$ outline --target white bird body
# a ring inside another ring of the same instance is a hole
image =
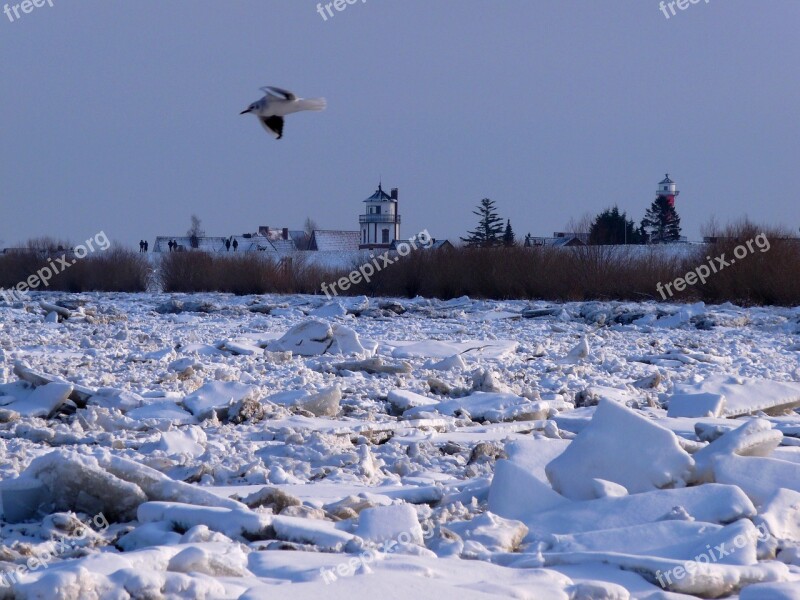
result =
[[[307,99],[299,98],[293,93],[280,88],[268,86],[260,89],[266,93],[262,98],[253,103],[240,114],[255,114],[266,131],[280,140],[283,134],[284,117],[290,114],[303,111],[320,111],[326,109],[326,102],[324,98]]]

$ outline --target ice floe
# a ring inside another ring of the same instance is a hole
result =
[[[328,302],[313,296],[33,294],[30,302],[0,307],[0,597],[29,598],[358,598],[362,597],[627,599],[648,600],[694,597],[795,598],[800,578],[800,380],[797,309],[600,302],[552,304],[514,301],[342,298]]]

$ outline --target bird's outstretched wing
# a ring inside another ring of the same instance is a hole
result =
[[[289,91],[276,87],[270,86],[266,86],[259,89],[267,93],[271,91],[284,97],[287,101],[292,101],[297,99],[297,96],[293,93]]]
[[[269,117],[259,117],[259,120],[264,128],[272,135],[279,139],[283,138],[283,133],[284,121],[283,117],[275,116]]]

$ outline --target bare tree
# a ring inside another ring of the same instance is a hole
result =
[[[187,233],[190,239],[190,244],[192,248],[198,248],[199,244],[199,238],[204,236],[206,232],[201,229],[201,221],[199,217],[194,213],[191,217],[191,225]]]
[[[318,227],[317,223],[310,217],[307,217],[304,223],[304,235],[302,241],[298,245],[298,249],[303,250],[307,250],[310,248],[311,240],[313,233]]]
[[[566,224],[566,230],[570,233],[589,233],[591,229],[593,221],[593,217],[590,213],[586,212],[577,219],[572,216]]]
[[[25,242],[25,247],[30,250],[41,252],[54,252],[68,250],[72,245],[69,241],[46,236],[42,237],[32,238]]]
[[[704,237],[715,238],[720,235],[721,227],[715,215],[712,215],[709,219],[705,224],[701,225],[701,235]]]

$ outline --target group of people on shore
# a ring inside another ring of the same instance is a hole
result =
[[[232,236],[225,240],[224,244],[226,251],[230,251],[232,247],[234,252],[238,251],[239,244],[238,240]],[[180,244],[175,240],[170,239],[168,243],[169,252],[178,251]],[[149,248],[149,243],[144,240],[140,240],[139,245],[139,249],[140,253],[147,253]]]

